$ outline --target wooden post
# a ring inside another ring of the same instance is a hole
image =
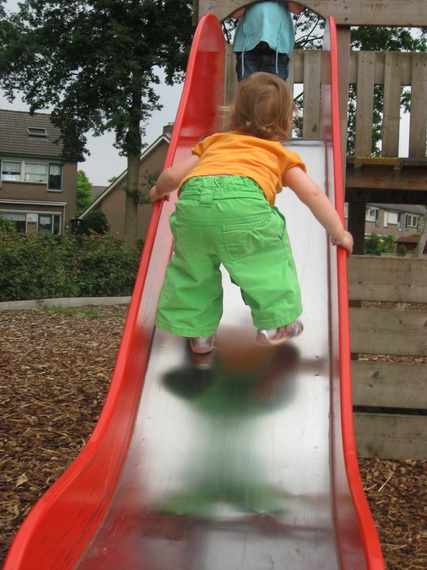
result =
[[[351,198],[349,201],[348,224],[348,231],[353,235],[354,241],[354,254],[363,255],[364,250],[365,232],[366,203],[358,201],[351,201]]]
[[[339,89],[340,111],[341,144],[342,146],[342,165],[344,176],[344,182],[345,184],[346,162],[347,149],[348,99],[349,73],[350,51],[350,28],[348,27],[339,26],[337,29],[338,55]]]

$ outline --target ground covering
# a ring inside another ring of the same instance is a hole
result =
[[[0,396],[2,420],[0,426],[0,566],[4,560],[9,546],[21,523],[33,505],[71,463],[83,447],[91,433],[102,408],[113,369],[126,316],[127,306],[104,306],[100,307],[82,307],[77,309],[10,311],[0,312]],[[416,570],[427,568],[427,462],[359,459],[362,480],[379,534],[388,570]]]

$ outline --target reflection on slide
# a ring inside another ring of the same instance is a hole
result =
[[[261,347],[255,344],[255,333],[249,311],[227,274],[223,275],[224,313],[213,354],[195,355],[189,352],[186,340],[154,328],[154,311],[173,242],[167,225],[174,201],[155,205],[110,389],[101,417],[89,442],[75,462],[36,505],[20,529],[7,557],[5,570],[44,568],[60,569],[147,570],[255,570],[286,567],[293,570],[384,569],[381,550],[359,478],[352,424],[345,253],[330,246],[322,227],[290,191],[285,189],[278,197],[277,205],[286,217],[302,290],[304,333],[282,347]],[[222,128],[218,108],[223,101],[225,49],[221,26],[212,14],[201,19],[194,39],[182,97],[165,166],[188,155],[198,138]],[[290,141],[308,166],[310,176],[335,200],[339,211],[343,205],[337,111],[335,26],[330,20],[325,35],[322,141]]]

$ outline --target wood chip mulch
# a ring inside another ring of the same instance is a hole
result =
[[[0,567],[4,561],[12,540],[23,520],[35,503],[71,463],[82,449],[91,433],[101,410],[110,381],[127,312],[127,306],[102,306],[71,309],[12,311],[0,311],[0,396],[2,420],[0,426]],[[359,459],[362,480],[379,535],[388,570],[415,570],[427,568],[427,462]]]

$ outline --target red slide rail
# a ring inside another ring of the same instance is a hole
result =
[[[345,250],[341,248],[331,248],[331,270],[337,277],[337,291],[330,291],[331,298],[337,293],[337,318],[331,318],[331,322],[339,322],[339,328],[332,337],[331,355],[338,354],[338,362],[332,362],[337,368],[336,376],[339,380],[339,385],[331,387],[332,423],[331,427],[332,449],[332,488],[334,503],[334,514],[338,555],[342,568],[381,570],[385,568],[382,552],[373,520],[361,481],[358,466],[353,422],[350,333],[348,301],[347,259]],[[335,19],[329,18],[326,25],[323,45],[324,55],[323,70],[329,71],[329,77],[324,76],[322,82],[322,109],[323,115],[322,126],[333,174],[335,206],[344,223],[344,183],[340,127],[338,77],[338,49]]]
[[[100,418],[87,444],[74,462],[38,502],[31,511],[20,528],[10,549],[3,570],[66,569],[74,568],[102,521],[113,498],[126,458],[147,366],[154,327],[154,311],[166,264],[170,254],[170,244],[162,249],[162,241],[157,239],[159,228],[167,234],[167,221],[169,206],[168,202],[154,206],[153,212],[110,387]],[[213,15],[206,15],[200,22],[195,34],[189,58],[184,87],[165,164],[165,168],[187,153],[202,135],[209,134],[221,128],[217,109],[223,102],[225,51],[224,37],[218,21]]]

